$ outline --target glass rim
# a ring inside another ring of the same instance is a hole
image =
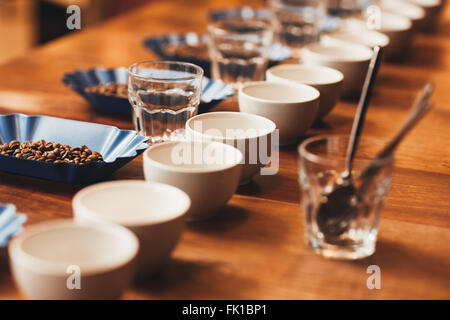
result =
[[[263,34],[268,32],[272,32],[270,19],[264,19],[256,17],[249,18],[245,18],[237,16],[236,17],[232,16],[233,17],[228,17],[223,19],[211,22],[208,24],[207,29],[209,33],[223,35],[229,34],[238,35],[248,35]],[[257,21],[265,26],[261,30],[255,31],[240,32],[236,31],[228,30],[226,28],[218,27],[222,24],[227,21],[238,21],[241,20],[247,22],[253,21]]]
[[[195,64],[187,62],[170,60],[156,60],[154,61],[145,61],[137,62],[129,66],[127,69],[128,74],[134,77],[139,78],[145,80],[152,80],[166,82],[171,81],[181,81],[192,80],[198,78],[204,77],[204,69],[199,66]],[[143,64],[147,64],[174,65],[178,65],[182,66],[191,67],[195,69],[198,73],[192,73],[192,75],[183,77],[175,78],[166,78],[162,77],[146,76],[140,75],[132,71],[132,69],[138,66]]]
[[[307,139],[302,142],[298,147],[298,151],[300,158],[304,158],[312,162],[324,165],[330,165],[335,164],[335,160],[329,159],[323,156],[318,155],[311,152],[307,150],[307,145],[314,142],[323,141],[334,139],[338,140],[343,139],[349,140],[350,135],[338,134],[332,135],[318,135]],[[381,166],[393,162],[394,158],[393,153],[380,159],[375,162],[377,166]],[[366,141],[373,144],[381,147],[385,145],[384,141],[378,139],[362,137],[359,141]],[[373,161],[374,158],[370,159],[367,159],[367,161]],[[355,156],[354,161],[359,159]]]
[[[269,0],[268,3],[269,3],[269,7],[277,9],[298,9],[306,6],[307,7],[320,8],[318,9],[324,8],[324,10],[326,6],[324,1],[310,0],[301,0],[304,2],[300,3],[293,3],[285,2],[282,0]]]

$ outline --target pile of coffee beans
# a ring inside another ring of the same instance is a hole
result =
[[[207,60],[209,59],[209,53],[208,48],[206,43],[200,43],[193,45],[182,43],[179,44],[175,43],[171,43],[164,46],[164,50],[167,55],[198,59]]]
[[[110,83],[106,84],[100,84],[95,86],[87,87],[84,91],[91,93],[95,93],[105,95],[109,95],[121,97],[126,98],[128,97],[128,85],[124,83]]]
[[[35,142],[29,141],[21,143],[17,140],[12,140],[14,141],[0,145],[0,154],[31,160],[42,161],[56,163],[61,163],[65,162],[80,165],[86,164],[92,162],[104,162],[102,155],[98,152],[94,152],[84,145],[81,147],[71,147],[66,144],[62,144],[55,142],[47,142],[44,140],[40,140]]]

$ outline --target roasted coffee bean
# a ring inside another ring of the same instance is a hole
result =
[[[10,149],[14,149],[20,146],[20,142],[18,140],[14,140],[9,143],[9,147]]]
[[[62,145],[56,142],[47,142],[44,140],[35,141],[35,142],[28,141],[21,143],[17,140],[10,141],[12,142],[0,144],[0,155],[8,155],[20,158],[31,160],[59,163],[67,162],[68,163],[80,164],[80,165],[94,161],[102,162],[104,161],[100,153],[91,151],[88,147],[84,145],[80,147],[71,147],[66,144]]]
[[[100,94],[105,95],[110,95],[125,98],[129,97],[128,96],[128,84],[124,83],[111,83],[107,84],[101,84],[94,86],[88,87],[84,90],[87,92]]]

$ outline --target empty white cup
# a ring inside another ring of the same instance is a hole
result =
[[[191,140],[214,141],[228,144],[238,149],[243,154],[243,165],[240,184],[244,184],[250,182],[252,178],[259,173],[264,174],[274,174],[271,167],[267,171],[264,167],[270,162],[272,153],[272,146],[277,144],[276,126],[274,122],[264,117],[248,113],[234,112],[211,112],[194,116],[187,121],[186,126],[186,137]]]
[[[301,60],[304,64],[313,65],[326,66],[338,70],[344,74],[344,80],[341,91],[342,96],[350,96],[359,95],[362,89],[373,51],[368,47],[356,44],[344,43],[337,43],[328,45],[321,43],[317,43],[309,45],[302,49]]]
[[[381,11],[381,19],[377,31],[383,33],[389,37],[390,41],[389,45],[383,53],[388,60],[401,60],[407,56],[412,42],[412,21],[405,16],[388,12]],[[366,22],[362,20],[356,20],[352,22],[353,27],[364,30],[367,26]]]
[[[407,0],[407,1],[412,3],[423,8],[425,12],[424,31],[434,31],[436,28],[438,24],[439,18],[439,13],[442,7],[444,2],[441,0]]]
[[[321,42],[326,45],[332,45],[338,42],[353,43],[366,46],[372,48],[376,46],[380,47],[382,49],[386,48],[389,45],[390,41],[388,36],[380,32],[359,27],[351,30],[350,26],[348,30],[340,30],[332,32],[325,34],[321,37]]]
[[[144,175],[146,180],[152,182],[160,182],[172,185],[184,191],[191,198],[191,207],[187,215],[189,220],[199,220],[209,218],[228,202],[235,192],[239,184],[242,168],[242,161],[243,157],[240,151],[232,146],[217,142],[205,141],[183,141],[181,142],[170,142],[155,144],[145,151],[143,158]]]
[[[294,82],[300,84],[305,84],[313,87],[320,92],[320,99],[318,112],[315,120],[320,120],[328,114],[332,110],[339,98],[344,76],[340,71],[331,68],[320,66],[307,65],[289,64],[272,67],[266,71],[266,77],[267,81],[285,83],[289,83]]]
[[[239,107],[241,112],[256,114],[272,120],[276,125],[279,130],[279,137],[280,145],[289,145],[297,142],[302,136],[313,124],[318,112],[320,94],[318,90],[310,86],[291,82],[266,82],[262,81],[247,83],[242,85],[239,91]]]
[[[172,251],[178,242],[184,226],[185,216],[189,209],[191,201],[185,192],[172,186],[159,183],[150,183],[140,180],[119,180],[95,184],[87,187],[78,192],[73,199],[73,208],[75,221],[82,223],[92,223],[98,225],[104,223],[116,223],[128,228],[136,234],[140,243],[140,249],[137,259],[138,275],[147,275],[160,270],[169,258]]]
[[[134,261],[139,248],[138,240],[134,234],[125,228],[118,225],[109,224],[87,225],[75,223],[70,219],[47,221],[26,227],[25,231],[12,239],[9,245],[9,253],[12,275],[20,291],[29,299],[118,299],[127,288],[134,273]]]
[[[380,0],[379,4],[382,10],[388,12],[405,16],[411,20],[413,25],[412,28],[413,32],[422,30],[424,27],[424,25],[426,14],[425,10],[421,7],[407,0]]]

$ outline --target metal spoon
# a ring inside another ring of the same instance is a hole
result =
[[[358,178],[362,182],[358,190],[358,194],[363,195],[367,190],[373,177],[377,174],[382,167],[379,165],[379,161],[392,154],[398,145],[407,134],[431,108],[431,106],[428,101],[434,89],[433,85],[429,82],[424,88],[416,100],[410,113],[400,129],[383,148],[361,173]]]
[[[357,199],[354,198],[355,192],[355,188],[352,182],[352,164],[356,149],[362,129],[366,112],[370,101],[372,91],[380,61],[380,47],[375,47],[366,77],[363,89],[353,124],[348,147],[346,160],[345,169],[341,176],[335,183],[332,189],[322,194],[321,201],[317,214],[317,223],[319,228],[324,235],[333,236],[338,236],[343,233],[348,229],[347,221],[352,220],[347,218],[357,214],[357,207],[348,204],[352,203],[356,204]]]
[[[352,223],[356,216],[359,204],[361,203],[361,200],[371,184],[373,178],[382,167],[378,165],[380,160],[392,154],[395,149],[401,141],[406,135],[423,117],[430,108],[428,101],[434,89],[433,84],[428,84],[424,89],[414,104],[410,114],[400,129],[389,142],[377,155],[362,172],[358,178],[360,181],[360,185],[357,190],[354,186],[354,181],[349,182],[354,193],[345,193],[341,191],[340,194],[343,198],[339,199],[340,207],[336,206],[335,208],[338,212],[339,217],[333,219],[333,222],[338,224],[333,231],[339,228],[339,232],[338,236],[347,230]],[[335,236],[337,234],[333,233],[325,235]],[[332,206],[334,204],[329,201],[329,205]],[[347,191],[349,192],[351,188],[347,187]]]

